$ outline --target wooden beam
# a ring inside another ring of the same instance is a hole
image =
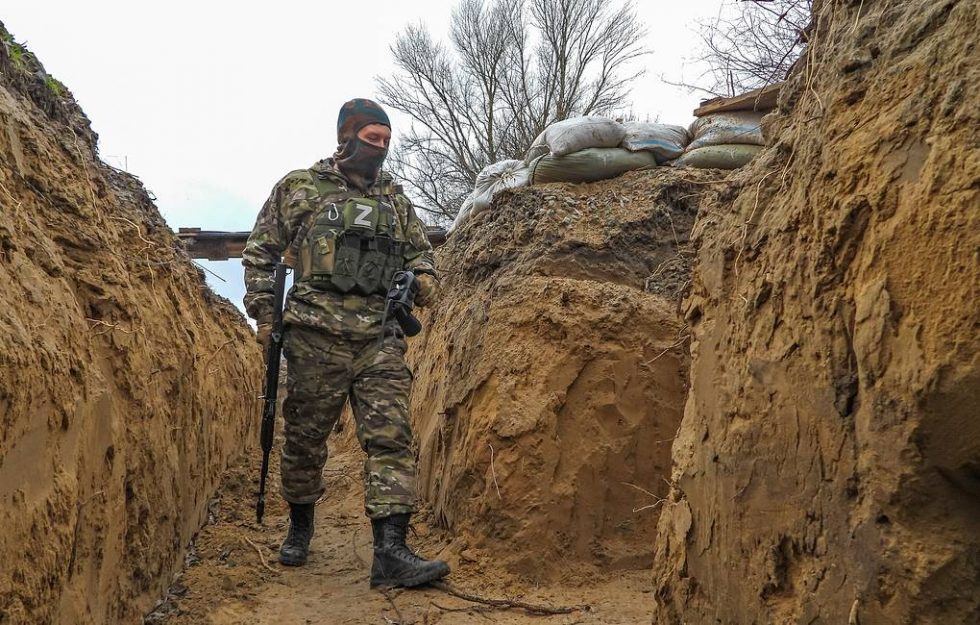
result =
[[[699,108],[695,109],[694,115],[700,117],[715,113],[739,111],[767,111],[775,108],[782,84],[778,83],[763,88],[754,90],[731,98],[716,98],[708,100],[702,102]]]
[[[212,260],[226,260],[241,257],[250,232],[205,231],[199,228],[179,228],[176,235],[184,245],[192,258]],[[445,242],[447,234],[445,228],[435,227],[427,227],[428,238],[433,247],[438,247]]]
[[[212,260],[227,260],[231,258],[241,258],[244,247],[250,232],[203,231],[199,228],[179,228],[176,234],[184,245],[192,258]]]

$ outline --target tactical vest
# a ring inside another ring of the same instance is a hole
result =
[[[295,260],[295,283],[305,282],[319,290],[366,295],[386,293],[395,273],[403,268],[406,249],[410,245],[405,238],[404,229],[395,224],[397,219],[391,195],[365,195],[359,192],[344,192],[333,182],[321,178],[312,170],[310,174],[320,196],[318,206],[305,221],[290,248]],[[331,201],[323,202],[327,196]]]

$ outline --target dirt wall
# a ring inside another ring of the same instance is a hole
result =
[[[780,115],[765,122],[775,145],[744,174],[734,209],[705,210],[695,228],[701,235],[693,291],[684,311],[693,328],[692,390],[674,452],[673,490],[659,525],[656,560],[658,623],[980,623],[980,335],[980,221],[978,127],[977,2],[920,0],[913,2],[815,2],[809,53],[780,95]]]
[[[244,320],[231,304],[215,296],[177,243],[137,179],[101,164],[96,155],[96,137],[66,88],[52,78],[0,25],[0,522],[0,623],[137,623],[169,583],[188,542],[201,523],[221,471],[244,450],[256,419],[260,356]]]
[[[437,255],[445,295],[435,310],[421,315],[426,331],[412,342],[410,360],[416,375],[412,404],[420,455],[419,487],[437,523],[452,530],[454,557],[530,579],[555,579],[566,575],[650,566],[658,496],[665,495],[670,443],[679,422],[687,390],[686,330],[678,312],[678,295],[687,280],[687,240],[701,193],[720,177],[712,172],[641,171],[595,185],[545,185],[497,195],[492,208],[455,231]]]

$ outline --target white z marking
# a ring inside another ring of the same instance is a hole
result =
[[[362,210],[360,213],[354,220],[353,225],[369,227],[373,225],[371,221],[365,219],[365,217],[371,214],[374,208],[368,205],[357,204],[356,207]]]

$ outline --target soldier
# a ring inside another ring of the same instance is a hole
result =
[[[265,346],[271,329],[274,266],[282,257],[294,270],[294,285],[289,291],[284,313],[285,332],[283,350],[288,363],[284,437],[281,459],[282,493],[290,508],[290,528],[280,551],[280,563],[294,567],[306,563],[313,528],[314,504],[325,491],[321,473],[327,459],[326,440],[349,397],[354,415],[358,440],[367,455],[364,471],[365,509],[372,522],[375,543],[370,586],[418,586],[446,576],[450,569],[444,561],[426,561],[406,547],[406,534],[415,500],[415,462],[408,411],[412,374],[403,360],[407,346],[402,332],[390,315],[382,328],[386,292],[396,271],[407,269],[417,274],[419,287],[414,304],[429,305],[437,285],[430,245],[423,226],[410,202],[382,169],[391,135],[389,118],[376,102],[357,98],[344,104],[337,119],[338,149],[334,155],[308,168],[292,171],[276,184],[258,217],[243,254],[246,311],[258,322],[258,340]]]

